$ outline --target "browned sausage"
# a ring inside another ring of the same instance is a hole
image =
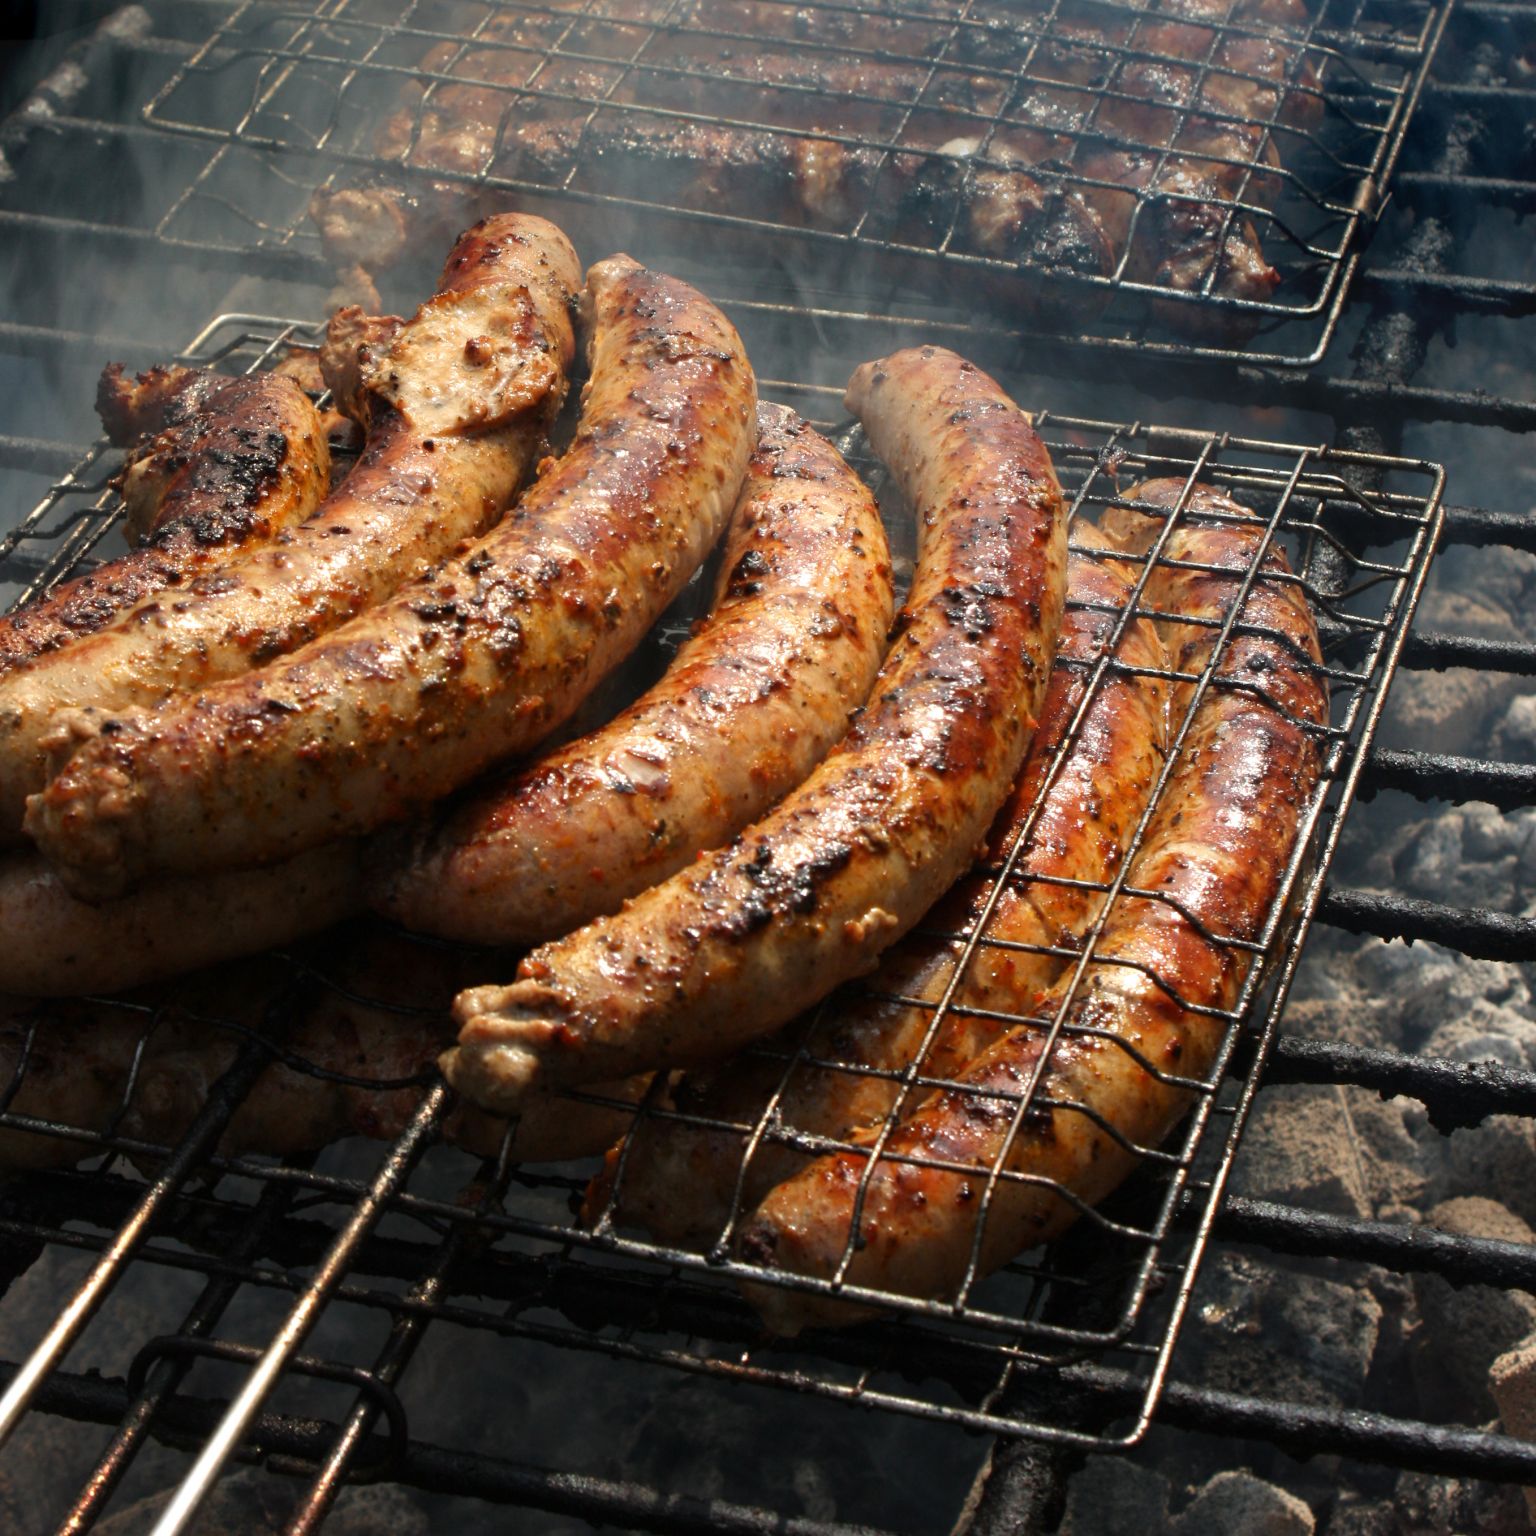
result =
[[[132,450],[119,481],[133,550],[63,584],[0,620],[0,674],[109,625],[142,600],[167,589],[182,590],[230,558],[232,551],[265,544],[312,514],[328,490],[330,458],[326,435],[314,406],[294,381],[269,374],[230,378],[185,368],[154,368],[130,385],[116,364],[104,372],[97,406],[113,443]]]
[[[922,347],[857,370],[848,397],[880,455],[892,465],[919,511],[922,534],[919,561],[898,637],[866,707],[848,734],[802,786],[730,844],[634,899],[624,910],[539,949],[524,961],[514,986],[467,991],[455,1003],[461,1045],[444,1062],[454,1086],[488,1107],[512,1109],[531,1088],[622,1076],[641,1069],[708,1060],[767,1033],[845,980],[868,972],[966,866],[1018,771],[1050,673],[1065,584],[1065,515],[1050,458],[1027,418],[990,379],[950,352]]]
[[[361,896],[355,845],[345,842],[316,849],[268,868],[166,878],[125,896],[94,905],[74,898],[40,855],[19,849],[0,862],[0,992],[47,997],[118,991],[286,943],[336,923],[360,909]]]
[[[1115,652],[1120,662],[1146,674],[1106,673],[1072,743],[1067,738],[1096,662],[1112,638],[1133,586],[1128,567],[1080,552],[1069,562],[1067,603],[1055,667],[1030,755],[988,838],[984,861],[1000,861],[1027,828],[1029,840],[990,915],[986,906],[997,875],[983,870],[960,882],[907,940],[890,951],[866,986],[849,1002],[830,1001],[809,1026],[789,1029],[776,1041],[780,1054],[749,1054],[687,1076],[672,1092],[677,1110],[703,1120],[753,1127],[772,1102],[777,1127],[799,1136],[839,1139],[886,1117],[900,1092],[899,1074],[921,1055],[924,1076],[949,1079],[1007,1027],[990,1015],[1026,1009],[1064,967],[1059,951],[1080,941],[1101,907],[1100,886],[1113,878],[1157,775],[1166,741],[1166,658],[1150,621],[1133,620]],[[808,1160],[800,1146],[771,1134],[759,1141],[744,1172],[745,1136],[659,1116],[640,1121],[628,1149],[614,1148],[587,1198],[589,1220],[603,1209],[622,1163],[617,1213],[660,1237],[701,1245],[720,1238],[733,1208],[749,1212],[766,1193]],[[981,938],[943,1020],[932,1023],[963,946],[947,936],[971,933],[985,917]],[[1075,547],[1103,553],[1111,546],[1088,526],[1073,525]]]
[[[671,874],[703,849],[718,847],[794,787],[846,731],[849,714],[863,702],[879,669],[892,616],[893,588],[885,534],[873,498],[831,445],[783,406],[760,405],[758,441],[727,538],[714,607],[683,645],[662,681],[605,727],[566,746],[403,844],[386,849],[372,899],[379,910],[408,927],[474,942],[527,945],[567,932]]]
[[[29,807],[28,829],[73,888],[88,895],[113,894],[148,873],[197,871],[275,861],[329,840],[372,829],[461,785],[490,764],[532,746],[571,713],[600,678],[628,654],[715,544],[735,503],[755,437],[755,382],[738,335],[718,309],[690,286],[614,256],[588,273],[592,369],[576,440],[523,497],[516,516],[441,567],[341,628],[253,674],[168,702],[155,712],[106,720]],[[419,339],[430,355],[414,368],[409,327],[390,349],[390,366],[426,405],[435,399],[431,330]],[[482,343],[474,335],[457,350],[473,362]]]
[[[1019,1025],[981,1055],[950,1088],[933,1091],[880,1146],[822,1157],[769,1194],[741,1233],[740,1252],[753,1263],[901,1295],[959,1299],[981,1220],[978,1273],[985,1274],[1068,1226],[1077,1209],[1057,1188],[1090,1205],[1105,1195],[1168,1133],[1190,1104],[1188,1086],[1210,1072],[1226,1026],[1207,1011],[1234,1007],[1250,955],[1224,941],[1257,941],[1270,919],[1319,770],[1318,744],[1308,729],[1326,723],[1328,709],[1313,618],[1279,551],[1271,549],[1241,611],[1243,631],[1233,636],[1185,736],[1128,878],[1131,889],[1157,894],[1118,899],[1081,979],[1071,970],[1045,995],[1036,1023]],[[1222,493],[1202,487],[1164,554],[1195,568],[1158,567],[1148,587],[1153,607],[1191,622],[1168,621],[1164,630],[1174,668],[1197,675],[1209,663],[1246,567],[1260,558],[1265,529]],[[747,1290],[772,1329],[784,1334],[860,1315],[845,1303],[762,1284]],[[1182,484],[1158,481],[1132,495],[1177,506]],[[1193,684],[1175,692],[1175,719],[1183,718],[1194,698]],[[1060,1010],[1066,1022],[1052,1049],[1045,1024]],[[1021,1098],[1038,1072],[1035,1102],[1026,1114]],[[1208,521],[1211,512],[1245,519],[1247,526]],[[859,1243],[851,1242],[856,1205]]]
[[[91,738],[113,711],[155,705],[173,693],[246,672],[329,630],[429,568],[462,540],[493,524],[517,489],[561,400],[574,347],[569,306],[580,273],[574,251],[554,226],[530,216],[507,215],[479,225],[461,238],[444,271],[442,291],[419,311],[371,371],[371,435],[362,458],[317,514],[268,547],[240,553],[174,595],[154,594],[107,628],[0,680],[0,830],[20,827],[26,797],[45,783],[50,753],[66,755],[79,740]]]

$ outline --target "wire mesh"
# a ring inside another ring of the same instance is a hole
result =
[[[1202,0],[1046,0],[1027,11],[988,0],[873,6],[776,0],[648,0],[648,4],[493,4],[486,0],[316,0],[299,5],[243,4],[153,98],[148,122],[227,143],[163,223],[175,235],[325,249],[339,267],[379,274],[480,210],[516,201],[577,228],[673,224],[671,244],[788,268],[800,282],[858,265],[861,287],[912,307],[982,306],[1026,326],[1097,343],[1288,364],[1316,362],[1330,342],[1364,235],[1379,210],[1448,9],[1414,0]]]
[[[1042,414],[1038,419],[1078,519],[1126,504],[1126,488],[1155,475],[1220,486],[1256,513],[1318,616],[1332,716],[1309,730],[1323,768],[1280,888],[1254,937],[1223,939],[1247,974],[1234,1006],[1210,1011],[1223,1042],[1209,1075],[1178,1081],[1193,1109],[1168,1146],[1142,1148],[1143,1167],[1125,1193],[1081,1210],[1077,1233],[983,1278],[972,1270],[960,1295],[922,1301],[769,1271],[731,1251],[732,1210],[715,1242],[695,1249],[654,1241],[621,1221],[576,1214],[597,1165],[592,1157],[519,1162],[529,1133],[444,1101],[432,1061],[448,1038],[446,1003],[463,984],[506,976],[513,957],[424,941],[364,921],[272,955],[127,996],[13,1007],[0,1038],[0,1163],[19,1172],[0,1199],[0,1238],[25,1260],[39,1242],[101,1253],[108,1286],[129,1262],[201,1278],[204,1289],[179,1330],[151,1342],[129,1381],[122,1421],[78,1509],[99,1509],[147,1434],[152,1411],[209,1359],[245,1363],[252,1347],[220,1331],[225,1309],[250,1292],[280,1306],[348,1305],[388,1320],[391,1335],[370,1367],[309,1352],[291,1370],[360,1393],[334,1436],[299,1529],[315,1528],[344,1478],[410,1435],[396,1391],[423,1330],[438,1321],[541,1352],[575,1351],[1015,1436],[1100,1446],[1133,1442],[1148,1426],[1252,1094],[1440,527],[1441,471],[1425,462]],[[27,516],[7,544],[4,572],[30,592],[93,554],[116,516],[100,449]],[[589,1150],[665,1125],[814,1153],[847,1142],[800,1135],[763,1104],[746,1118],[711,1121],[654,1088],[637,1102],[587,1090],[569,1093],[556,1119]],[[877,1303],[881,1321],[792,1340],[768,1340],[737,1287],[752,1280]],[[316,341],[313,327],[235,314],[211,323],[185,356],[229,370],[267,366]],[[827,389],[764,379],[761,390],[821,424],[879,489],[898,560],[912,556],[911,523]],[[393,1143],[358,1171],[332,1172],[313,1161],[329,1145],[362,1137]],[[1085,1416],[1062,1414],[1063,1393],[1085,1359],[1109,1382]],[[778,1073],[808,1064],[803,1042],[757,1048]],[[372,1200],[391,1229],[363,1225],[343,1252],[334,1235]],[[1200,686],[1221,689],[1220,652],[1245,625],[1234,610]],[[950,1082],[904,1065],[902,1086],[917,1096]],[[967,957],[989,941],[984,926],[943,936]],[[649,676],[679,632],[677,614],[638,673]],[[441,1138],[425,1186],[414,1161],[431,1138]],[[1063,966],[1086,956],[1064,944],[1049,947]],[[859,1070],[826,1055],[811,1061],[821,1071]],[[1099,678],[1136,670],[1109,655]],[[932,1015],[965,1005],[953,986]],[[1043,1106],[1092,1115],[1091,1105]],[[999,1166],[993,1185],[1021,1176]]]

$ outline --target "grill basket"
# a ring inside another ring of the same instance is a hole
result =
[[[474,210],[514,204],[556,216],[609,248],[632,238],[698,253],[694,276],[720,283],[722,261],[779,269],[792,292],[834,281],[841,292],[879,293],[888,313],[969,319],[975,298],[1030,329],[1098,347],[1289,365],[1316,363],[1331,342],[1363,241],[1376,219],[1449,9],[1419,0],[1323,0],[1309,9],[1237,0],[1223,6],[1051,0],[1025,13],[1002,0],[792,6],[787,0],[648,0],[639,6],[494,4],[481,0],[313,0],[299,7],[254,0],[235,9],[154,96],[147,122],[225,144],[159,226],[172,240],[314,250],[310,196],[358,195],[375,211],[335,202],[338,260],[371,262],[406,229],[462,226]],[[1242,279],[1240,250],[1256,244],[1280,279]]]
[[[0,1136],[24,1167],[0,1199],[0,1231],[21,1269],[43,1243],[99,1254],[82,1313],[65,1314],[13,1381],[0,1414],[67,1397],[66,1411],[124,1424],[82,1501],[102,1500],[148,1426],[147,1403],[194,1403],[176,1392],[187,1372],[210,1359],[253,1368],[231,1419],[234,1441],[284,1372],[343,1386],[356,1399],[340,1430],[317,1430],[293,1452],[324,1467],[312,1497],[321,1512],[345,1477],[384,1463],[410,1479],[422,1453],[395,1386],[428,1324],[442,1322],[515,1346],[530,1370],[557,1370],[564,1351],[581,1351],[993,1432],[1094,1448],[1134,1443],[1149,1425],[1261,1070],[1441,527],[1442,471],[1421,461],[1043,414],[1038,419],[1076,514],[1091,517],[1137,480],[1160,475],[1214,483],[1257,512],[1289,556],[1319,619],[1333,718],[1315,734],[1324,770],[1281,892],[1265,922],[1238,1005],[1220,1017],[1225,1039],[1209,1081],[1189,1082],[1193,1113],[1165,1149],[1149,1149],[1141,1172],[1061,1241],[943,1303],[884,1297],[884,1322],[771,1343],[735,1290],[741,1277],[812,1288],[727,1256],[669,1250],[605,1221],[589,1231],[571,1213],[596,1163],[522,1168],[431,1144],[452,1116],[451,1098],[429,1071],[377,1080],[296,1054],[283,1040],[316,1001],[365,1006],[447,1035],[445,1018],[359,976],[342,958],[381,938],[367,924],[272,957],[238,1009],[138,997],[83,1004],[118,1044],[111,1100],[75,1123],[46,1104],[51,1017],[47,1006],[12,1027]],[[89,1379],[43,1378],[130,1259],[203,1278],[202,1298],[180,1329],[145,1344],[120,1396],[107,1403]],[[117,514],[105,485],[114,459],[100,446],[3,543],[4,575],[29,594],[89,558]],[[386,1139],[282,1157],[216,1149],[231,1121],[278,1067],[353,1095],[351,1127]],[[373,1365],[298,1353],[303,1329],[249,1339],[219,1328],[233,1297],[254,1292],[311,1324],[329,1303],[383,1316],[391,1331]],[[156,1081],[165,1034],[190,1027],[216,1042],[207,1103],[159,1136],[144,1135],[146,1086]],[[313,325],[225,314],[194,340],[184,359],[233,371],[266,367],[317,342]],[[828,388],[764,379],[761,391],[816,421],[881,491],[896,553],[911,553],[909,524]],[[445,947],[388,932],[381,940],[402,964],[436,965]],[[651,644],[663,653],[689,615],[680,612]],[[767,1114],[743,1135],[785,1136]],[[507,973],[511,958],[480,956],[490,975]],[[70,1171],[71,1163],[102,1158],[113,1171]],[[516,1424],[502,1422],[497,1444],[517,1439]],[[641,1115],[677,1114],[645,1102]]]

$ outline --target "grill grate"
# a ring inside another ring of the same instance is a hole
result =
[[[1316,5],[1052,0],[1026,15],[999,0],[793,6],[786,0],[648,0],[642,6],[497,4],[476,0],[312,0],[302,7],[253,1],[238,8],[162,87],[146,112],[149,123],[226,143],[167,219],[169,233],[204,240],[222,225],[237,245],[314,249],[305,211],[317,184],[340,263],[387,264],[405,226],[461,225],[469,208],[518,200],[539,209],[550,196],[577,234],[673,219],[672,247],[706,246],[717,283],[722,253],[771,250],[801,284],[857,269],[863,289],[890,294],[890,311],[932,315],[932,291],[980,285],[994,306],[1073,341],[1174,355],[1310,365],[1329,347],[1365,237],[1378,213],[1450,7],[1417,0],[1323,0]]]
[[[243,1405],[253,1415],[282,1369],[352,1381],[364,1389],[313,1495],[321,1511],[382,1416],[396,1442],[410,1432],[392,1385],[430,1320],[543,1346],[580,1350],[990,1431],[1078,1445],[1130,1444],[1148,1426],[1236,1145],[1367,746],[1441,527],[1442,471],[1421,461],[1046,415],[1039,420],[1076,513],[1122,504],[1121,487],[1154,475],[1216,483],[1257,510],[1287,551],[1323,624],[1333,719],[1314,732],[1324,769],[1281,893],[1256,943],[1230,943],[1256,960],[1236,1007],[1219,1014],[1225,1041],[1210,1080],[1186,1083],[1196,1108],[1175,1146],[1150,1151],[1133,1193],[1082,1213],[1096,1256],[1087,1273],[1073,1255],[1032,1254],[951,1304],[866,1295],[891,1306],[892,1322],[799,1343],[764,1343],[733,1282],[765,1271],[717,1252],[707,1257],[643,1241],[604,1222],[589,1231],[568,1214],[594,1165],[521,1169],[458,1157],[459,1200],[423,1196],[412,1189],[412,1166],[447,1118],[447,1097],[426,1075],[377,1085],[375,1119],[400,1136],[367,1178],[340,1180],[297,1163],[209,1153],[268,1056],[252,1038],[270,1030],[288,1067],[360,1090],[370,1083],[281,1049],[284,1035],[316,995],[357,1001],[358,979],[336,960],[348,947],[339,939],[274,960],[266,1019],[200,1019],[228,1039],[226,1079],[189,1132],[144,1136],[141,1101],[159,1072],[157,1032],[176,1029],[175,1006],[93,999],[85,1041],[113,1040],[120,1091],[76,1125],[48,1110],[49,1045],[69,1019],[25,1017],[16,1023],[0,1130],[32,1167],[72,1162],[89,1150],[168,1164],[141,1196],[120,1181],[43,1170],[13,1186],[0,1208],[0,1231],[16,1241],[79,1244],[104,1254],[86,1291],[103,1295],[128,1259],[204,1273],[214,1296],[243,1285],[294,1297],[290,1326],[247,1379]],[[39,587],[97,542],[115,513],[100,489],[107,464],[95,453],[23,522],[7,551]],[[246,1363],[250,1347],[217,1337],[218,1306],[203,1306],[176,1337],[147,1343],[127,1390],[134,1409],[86,1499],[102,1499],[149,1422],[148,1399],[207,1354]],[[365,1381],[353,1367],[295,1358],[304,1333],[292,1319],[313,1316],[332,1297],[386,1313],[395,1331]],[[312,328],[226,315],[197,338],[186,358],[232,368],[268,366],[290,346],[314,345]],[[325,1232],[306,1279],[274,1266],[293,1218],[262,1205],[310,1198],[346,1217],[339,1239]],[[1068,1383],[1085,1354],[1103,1378],[1101,1423],[1066,1427],[1056,1403],[1023,1390],[1049,1370]],[[820,420],[878,486],[881,478],[827,389],[764,380],[763,391]],[[0,1402],[0,1423],[19,1412],[78,1330],[85,1308],[67,1313]],[[65,1187],[72,1216],[100,1204],[110,1243],[61,1228],[46,1215],[45,1191]],[[257,1200],[188,1195],[183,1181],[200,1164],[216,1179],[255,1181]],[[385,1210],[428,1228],[429,1240],[401,1250],[371,1230]],[[182,1214],[175,1244],[144,1235],[173,1207]],[[236,1408],[209,1457],[237,1442],[246,1423]],[[361,1000],[383,1010],[408,1011],[388,988]],[[266,1259],[209,1234],[246,1232]],[[445,946],[420,944],[415,960],[428,968]],[[897,550],[910,546],[905,516],[891,528]],[[765,1118],[742,1134],[785,1135]],[[773,1282],[815,1289],[820,1283],[775,1274]],[[376,1257],[414,1253],[404,1269]],[[645,1101],[638,1116],[674,1114]]]
[[[1120,350],[1108,378],[1100,339],[1039,354],[976,322],[900,320],[848,309],[846,295],[807,287],[788,302],[768,302],[772,273],[737,274],[724,260],[709,280],[760,349],[798,317],[825,347],[853,359],[931,336],[1015,377],[1050,369],[1050,399],[1127,420],[1144,409],[1138,387],[1171,416],[1235,423],[1234,405],[1310,412],[1307,435],[1377,433],[1470,465],[1464,495],[1491,505],[1446,508],[1446,543],[1532,549],[1532,518],[1494,505],[1510,493],[1477,485],[1475,462],[1511,442],[1476,429],[1529,430],[1536,418],[1512,317],[1529,314],[1535,288],[1519,267],[1487,279],[1486,210],[1530,211],[1532,93],[1518,61],[1531,58],[1534,10],[1525,4],[1460,0],[1409,141],[1409,153],[1327,366],[1308,376]],[[35,500],[33,474],[58,474],[77,459],[92,375],[108,355],[148,364],[174,349],[193,315],[235,309],[316,314],[327,275],[297,214],[312,176],[260,184],[289,200],[264,224],[234,177],[244,147],[176,136],[126,118],[229,17],[222,0],[156,0],[83,53],[73,84],[0,128],[8,180],[0,234],[25,280],[0,344],[16,374],[11,437],[0,441],[14,504]],[[237,1321],[242,1295],[286,1305],[320,1262],[378,1160],[354,1143],[318,1159],[214,1158],[161,1206],[145,1264],[119,1263],[125,1291],[193,1284],[184,1331],[267,1338]],[[667,1493],[689,1480],[643,1466],[620,1481],[539,1466],[602,1465],[602,1447],[519,1442],[512,1457],[473,1455],[481,1427],[416,1417],[397,1478],[415,1487],[651,1530],[845,1532],[850,1528],[787,1515],[791,1494],[731,1478],[732,1491],[771,1509]],[[1242,1396],[1189,1385],[1177,1355],[1155,1422],[1188,1431],[1192,1458],[1206,1436],[1266,1441],[1299,1456],[1343,1454],[1450,1475],[1536,1481],[1536,1453],[1506,1437],[1375,1413],[1298,1407],[1268,1385]],[[32,1171],[6,1181],[0,1201],[0,1286],[47,1252],[101,1253],[132,1214],[146,1187],[115,1149],[153,1165],[176,1140],[103,1112],[87,1134],[50,1119],[6,1139],[91,1161],[91,1172]],[[1226,1197],[1214,1241],[1262,1243],[1287,1268],[1355,1260],[1501,1286],[1528,1280],[1529,1250]],[[1536,1117],[1536,1076],[1490,1062],[1468,1065],[1279,1035],[1264,1080],[1347,1084],[1420,1098],[1442,1131],[1498,1114]],[[32,1401],[39,1412],[118,1428],[107,1465],[122,1474],[148,1439],[195,1450],[218,1423],[229,1384],[200,1363],[187,1384],[163,1362],[136,1403],[118,1366],[54,1371]],[[473,1248],[453,1273],[458,1292],[484,1307],[549,1308],[568,1331],[601,1316],[639,1316],[641,1303],[608,1263],[481,1266]],[[401,1299],[467,1222],[407,1199],[361,1247],[332,1307],[389,1320],[438,1317]],[[1527,805],[1536,797],[1531,766],[1380,748],[1366,759],[1360,789],[1397,788],[1420,798]],[[332,1452],[352,1395],[333,1387],[329,1406],[285,1391],[252,1424],[240,1454],[307,1481]],[[1062,1469],[1025,1440],[1000,1453],[961,1529],[1035,1530]],[[1317,915],[1365,920],[1368,931],[1467,945],[1479,942],[1478,914],[1328,888]],[[886,1432],[826,1420],[802,1397],[792,1418],[820,1424],[836,1449],[817,1462],[842,1468],[861,1445],[880,1444],[882,1489],[919,1464],[924,1498],[938,1485],[946,1435],[933,1421],[892,1455]],[[1096,1376],[1084,1402],[1085,1364],[1046,1374],[1057,1419],[1065,1424],[1134,1400],[1139,1384]],[[692,1312],[693,1291],[674,1284],[669,1295],[679,1335],[758,1343],[743,1312],[723,1322],[718,1287]],[[626,1380],[659,1375],[613,1365],[588,1373],[594,1414],[618,1400],[605,1426],[624,1425]],[[568,1380],[571,1352],[530,1347],[504,1379]],[[469,1165],[456,1153],[430,1153],[411,1190],[452,1191]],[[850,1503],[905,1528],[916,1504],[859,1492]],[[5,567],[32,580],[55,546],[28,539]],[[1463,643],[1463,660],[1492,686],[1509,657]],[[1209,1198],[1194,1179],[1175,1218],[1182,1232]],[[1495,913],[1508,941],[1532,950],[1529,922]],[[95,1482],[76,1512],[83,1530],[111,1492]],[[872,1342],[863,1363],[898,1360],[913,1331],[898,1329],[884,1358]],[[355,1464],[368,1471],[388,1444],[382,1433],[366,1439]],[[472,1327],[475,1366],[489,1370],[492,1334]],[[751,1400],[750,1386],[732,1381],[711,1410]],[[1439,350],[1436,336],[1464,315],[1459,351]],[[353,1361],[365,1355],[314,1339],[305,1350]],[[1441,663],[1415,646],[1402,657],[1408,668]],[[237,1112],[238,1094],[215,1094],[221,1120]],[[432,1369],[432,1345],[398,1390]],[[21,1098],[9,1102],[14,1126],[27,1124]],[[246,1037],[231,1026],[208,1026],[234,1044]],[[60,502],[62,520],[90,497]],[[213,191],[242,193],[221,210]],[[561,1290],[573,1272],[588,1288]],[[1459,424],[1427,433],[1416,422]]]

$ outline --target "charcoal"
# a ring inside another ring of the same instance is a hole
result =
[[[1536,1024],[1515,1010],[1501,1005],[1479,1002],[1464,1016],[1433,1031],[1423,1045],[1424,1054],[1459,1062],[1493,1061],[1518,1070],[1525,1070],[1536,1065]]]
[[[1488,1387],[1488,1372],[1495,1359],[1536,1329],[1536,1300],[1525,1294],[1476,1284],[1455,1288],[1437,1274],[1415,1275],[1414,1290],[1423,1324],[1421,1348],[1414,1362],[1422,1400],[1443,1415],[1488,1418],[1496,1409]],[[1447,1233],[1532,1243],[1536,1236],[1518,1216],[1491,1199],[1469,1197],[1442,1202],[1430,1211],[1425,1223]]]
[[[1058,1528],[1059,1536],[1161,1536],[1168,1530],[1169,1481],[1157,1473],[1117,1457],[1089,1457],[1069,1485],[1065,1516]]]
[[[1417,1472],[1404,1472],[1399,1479],[1394,1499],[1401,1536],[1445,1536],[1449,1533],[1474,1533],[1478,1536],[1529,1536],[1530,1526],[1522,1494],[1517,1487],[1467,1480],[1437,1477]]]
[[[1281,1085],[1266,1090],[1260,1097],[1248,1126],[1233,1175],[1235,1193],[1301,1205],[1312,1210],[1359,1218],[1370,1215],[1370,1202],[1352,1129],[1336,1089],[1319,1089],[1306,1085]]]
[[[1527,694],[1511,700],[1493,726],[1490,736],[1490,748],[1495,756],[1505,760],[1526,763],[1536,762],[1536,694]]]
[[[1378,743],[1385,747],[1422,749],[1427,742],[1458,743],[1464,751],[1483,741],[1489,724],[1501,715],[1520,690],[1519,679],[1461,668],[1452,668],[1441,672],[1404,670],[1395,678],[1388,706],[1378,734]]]
[[[1536,1440],[1536,1333],[1524,1339],[1496,1359],[1490,1369],[1490,1390],[1499,1411],[1502,1427],[1510,1434],[1528,1440]],[[1536,1520],[1536,1487],[1524,1490],[1529,1513]]]
[[[1172,1524],[1172,1536],[1212,1536],[1216,1533],[1241,1533],[1245,1536],[1308,1536],[1316,1529],[1312,1511],[1306,1503],[1274,1485],[1243,1471],[1222,1472],[1210,1480]]]
[[[1428,1051],[1427,1041],[1439,1029],[1486,1012],[1488,1004],[1510,1009],[1528,1019],[1534,1015],[1528,985],[1516,966],[1493,961],[1464,960],[1425,968],[1415,982],[1405,986],[1397,993],[1409,1042],[1417,1050]]]
[[[292,1483],[274,1478],[263,1469],[240,1468],[218,1481],[192,1526],[198,1536],[277,1536],[288,1527],[300,1489]],[[388,1485],[342,1490],[335,1510],[324,1524],[328,1536],[428,1536],[429,1520],[404,1489]],[[108,1516],[96,1528],[99,1536],[136,1536],[163,1512],[173,1493],[170,1489],[138,1501]]]
[[[1400,1536],[1400,1526],[1394,1506],[1387,1502],[1376,1500],[1368,1501],[1351,1498],[1341,1500],[1329,1516],[1324,1527],[1324,1536]]]
[[[1442,1200],[1463,1196],[1486,1195],[1496,1199],[1526,1222],[1536,1224],[1536,1124],[1515,1116],[1494,1116],[1475,1127],[1458,1130],[1446,1139],[1431,1127],[1421,1113],[1413,1123],[1427,1154],[1437,1162],[1431,1174],[1430,1198]]]
[[[1206,1384],[1237,1392],[1258,1392],[1322,1406],[1354,1406],[1361,1402],[1382,1319],[1382,1305],[1367,1287],[1279,1269],[1237,1253],[1223,1253],[1205,1266],[1196,1292],[1185,1357]]]

